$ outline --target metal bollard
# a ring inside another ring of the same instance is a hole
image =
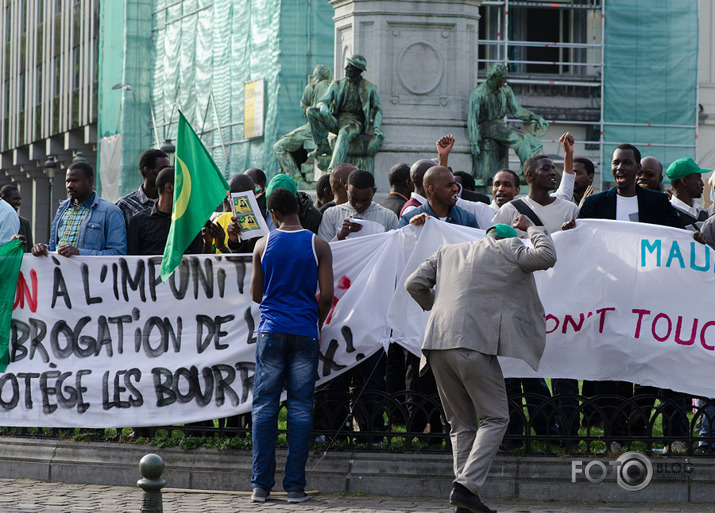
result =
[[[166,481],[160,478],[164,470],[164,462],[162,458],[155,454],[147,454],[140,460],[139,467],[140,472],[144,479],[137,480],[137,486],[143,490],[142,505],[139,513],[163,513],[162,498],[161,489],[166,485]]]

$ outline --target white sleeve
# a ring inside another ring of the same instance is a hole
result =
[[[492,219],[495,213],[493,209],[488,205],[482,202],[476,202],[465,200],[459,197],[457,201],[457,206],[466,210],[473,214],[476,219],[480,229],[486,230],[488,228],[493,224]]]
[[[561,180],[558,188],[552,196],[571,202],[573,197],[573,191],[575,180],[576,172],[570,174],[565,172],[563,172],[561,176]]]

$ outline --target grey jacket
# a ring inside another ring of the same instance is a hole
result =
[[[427,325],[422,351],[466,348],[486,354],[520,358],[536,370],[544,350],[546,329],[543,307],[539,298],[532,272],[551,268],[556,263],[556,252],[552,239],[543,228],[530,227],[527,233],[534,247],[529,249],[517,238],[498,240],[492,237],[485,237],[478,241],[443,246],[417,269],[406,281],[405,288],[423,309],[432,311]]]

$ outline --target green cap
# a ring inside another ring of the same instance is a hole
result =
[[[505,224],[498,223],[493,225],[486,230],[486,235],[492,237],[506,238],[510,238],[517,237],[517,232],[512,226]]]
[[[353,58],[348,58],[347,60],[348,64],[349,64],[362,71],[366,71],[366,58],[360,55],[355,55],[351,57]]]
[[[706,173],[712,171],[712,169],[701,169],[692,158],[680,158],[671,163],[666,172],[667,175],[671,182],[674,180],[678,179],[697,173]]]
[[[297,185],[293,178],[286,174],[281,173],[274,176],[270,181],[266,188],[266,197],[270,196],[270,195],[275,189],[282,188],[288,189],[293,195],[297,195]]]

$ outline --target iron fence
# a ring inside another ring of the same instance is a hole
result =
[[[551,397],[535,394],[519,394],[509,397],[510,423],[502,445],[502,451],[526,455],[548,455],[573,454],[594,455],[625,450],[635,450],[647,453],[683,456],[711,455],[715,450],[715,436],[711,430],[715,421],[715,400],[678,394],[664,395],[658,392],[627,397],[620,395],[563,395]],[[329,397],[316,395],[313,436],[315,450],[352,450],[407,452],[451,452],[449,430],[438,395],[407,391],[390,394],[383,391],[367,390],[361,394],[331,393]],[[0,434],[7,436],[42,438],[70,438],[77,440],[128,441],[143,438],[147,441],[174,438],[197,440],[190,447],[202,446],[202,440],[239,439],[242,447],[250,446],[251,428],[250,413],[229,418],[182,425],[116,429],[18,428],[0,428]],[[279,420],[278,444],[285,444],[285,420]]]

